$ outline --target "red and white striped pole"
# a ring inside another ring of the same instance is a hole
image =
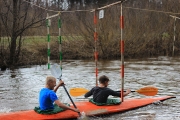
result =
[[[97,65],[98,67],[97,61],[98,63],[98,58],[97,45],[97,41],[98,37],[97,32],[97,14],[95,9],[94,14],[94,35],[95,49],[94,53],[95,61],[95,68],[96,82],[96,86],[98,86],[98,68]]]
[[[120,70],[121,74],[121,80],[122,78],[121,85],[121,102],[125,101],[124,100],[123,94],[124,90],[124,44],[123,35],[124,23],[124,19],[122,9],[122,2],[121,4],[121,12],[120,21],[121,35],[121,39],[120,44],[121,52],[120,50],[121,54],[121,72]]]
[[[176,19],[180,19],[179,17],[174,16],[170,15],[170,17],[174,18],[174,35],[173,46],[172,57],[174,57],[175,44],[176,36]]]

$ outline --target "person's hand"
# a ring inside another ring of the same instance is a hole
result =
[[[64,81],[60,80],[58,84],[58,86],[63,86],[64,85]]]
[[[75,108],[74,109],[75,112],[80,112],[79,109]]]
[[[126,91],[127,94],[131,93],[131,91],[132,90],[128,89]]]

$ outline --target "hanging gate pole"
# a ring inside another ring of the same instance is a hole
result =
[[[94,27],[95,25],[94,34],[95,48],[94,56],[95,58],[95,65],[96,69],[95,67],[96,81],[96,86],[98,86],[98,69],[97,65],[98,67],[97,61],[98,63],[98,58],[97,45],[97,41],[98,37],[97,32],[97,18],[96,9],[94,12]]]
[[[47,39],[48,43],[47,48],[48,62],[48,69],[50,69],[50,30],[51,22],[51,18],[55,17],[60,15],[60,13],[50,16],[49,15],[47,12],[46,22],[47,30]],[[58,20],[59,34],[59,41],[61,41],[61,38],[60,33],[61,27],[60,20],[59,20]],[[60,17],[58,18],[60,19]],[[61,62],[60,61],[60,63],[61,63]]]
[[[120,41],[121,45],[120,48],[121,46],[121,80],[122,78],[121,83],[121,102],[125,101],[124,100],[123,94],[124,88],[124,43],[123,36],[124,22],[124,18],[122,14],[123,14],[122,9],[122,2],[121,5],[121,14],[120,21],[121,35],[121,43]]]
[[[59,44],[59,55],[60,63],[59,63],[62,71],[62,43],[61,30],[61,21],[60,16],[59,14],[58,22],[59,34],[58,38]]]
[[[49,33],[50,23],[49,14],[47,12],[46,26],[47,24],[47,38],[48,44],[47,48],[48,62],[48,69],[50,69],[50,31]]]

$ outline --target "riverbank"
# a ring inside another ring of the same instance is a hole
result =
[[[5,56],[1,57],[0,66],[2,71],[9,67],[14,68],[19,66],[34,65],[40,65],[47,64],[48,62],[48,57],[47,53],[48,49],[47,50],[48,43],[50,46],[50,60],[60,60],[59,43],[58,41],[54,40],[56,38],[52,38],[54,39],[49,43],[44,39],[42,40],[30,39],[31,41],[30,42],[26,42],[22,47],[17,63],[13,66],[8,66],[9,49],[3,51]],[[67,60],[71,59],[76,60],[94,60],[94,52],[95,50],[94,45],[94,41],[86,41],[82,39],[78,40],[77,39],[73,40],[74,39],[68,40],[67,39],[62,41],[61,46],[62,46],[61,50],[62,54],[62,60]],[[141,48],[141,50],[137,49],[133,49],[127,46],[129,45],[125,44],[125,51],[124,55],[125,59],[137,59],[142,58],[140,59],[162,56],[166,56],[168,55],[160,49],[156,48],[150,49],[149,47],[145,48],[145,47]],[[99,60],[103,59],[104,60],[117,60],[121,59],[121,55],[119,45],[119,41],[115,41],[115,42],[108,46],[110,47],[104,46],[100,44],[97,45],[98,57]],[[180,55],[180,53],[176,53],[176,57]],[[171,56],[171,54],[167,54],[170,56]]]

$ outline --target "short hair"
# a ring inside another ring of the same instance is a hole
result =
[[[46,79],[46,85],[47,85],[52,82],[57,80],[54,78],[56,77],[51,76],[47,76]]]
[[[103,75],[99,77],[99,82],[103,84],[108,81],[109,81],[109,78],[107,76]]]

